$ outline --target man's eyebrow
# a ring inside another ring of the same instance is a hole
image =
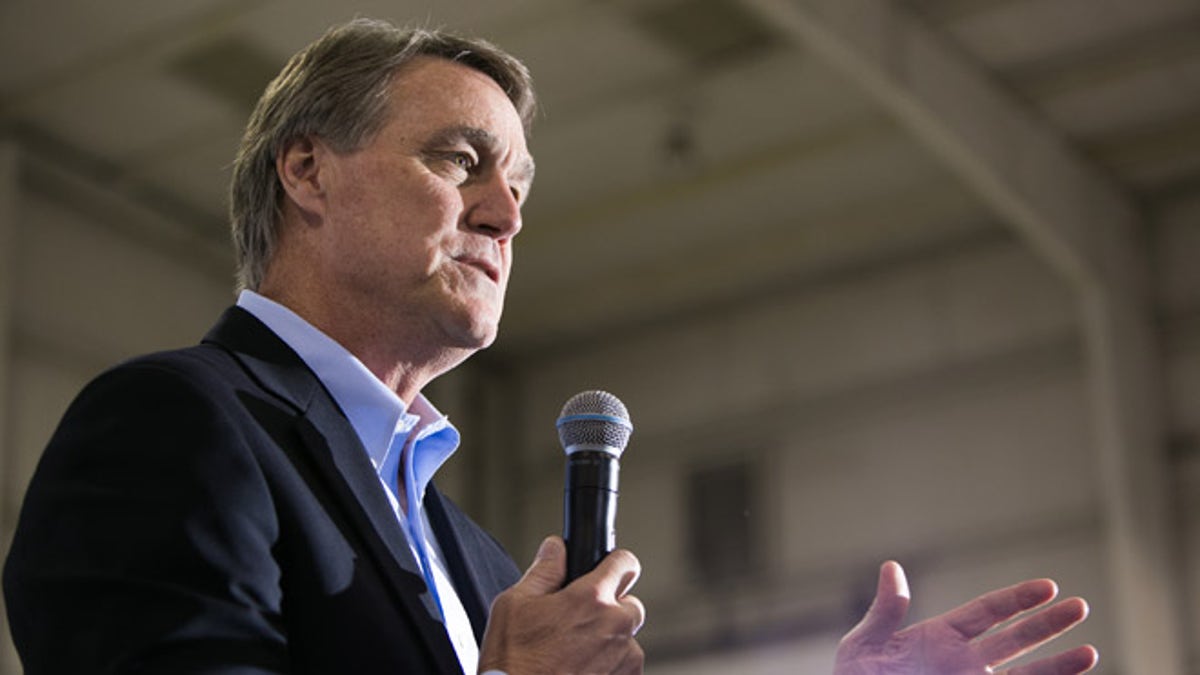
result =
[[[481,128],[462,125],[443,128],[435,132],[429,139],[429,145],[434,146],[451,144],[461,141],[465,141],[472,144],[494,148],[500,145],[499,139],[493,133]]]

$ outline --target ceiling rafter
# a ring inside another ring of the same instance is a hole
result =
[[[880,140],[895,137],[896,129],[887,119],[871,114],[858,119],[844,120],[840,123],[817,132],[810,131],[772,144],[767,148],[756,147],[748,148],[733,156],[725,156],[721,162],[704,166],[692,172],[664,176],[662,181],[598,195],[572,204],[558,211],[537,215],[538,219],[556,224],[553,230],[533,230],[522,235],[522,246],[526,248],[548,245],[569,236],[574,229],[598,222],[618,222],[632,213],[664,205],[674,201],[710,191],[721,185],[752,178],[807,159],[812,161],[856,146],[863,147]]]
[[[1004,78],[1012,82],[1024,93],[1034,98],[1047,98],[1063,92],[1095,85],[1145,70],[1158,68],[1186,59],[1200,58],[1200,11],[1186,20],[1175,20],[1097,43],[1081,49],[1022,65],[1005,68]]]
[[[556,349],[575,351],[588,341],[601,342],[614,332],[635,333],[653,326],[676,326],[717,314],[733,313],[757,305],[767,305],[822,286],[833,286],[923,260],[956,255],[965,250],[981,250],[1013,239],[1010,233],[992,221],[976,220],[973,208],[932,185],[926,189],[910,191],[909,198],[923,202],[912,211],[897,213],[895,201],[885,197],[822,215],[821,221],[837,230],[861,228],[863,221],[887,222],[885,235],[875,231],[871,246],[851,251],[840,242],[819,241],[830,227],[812,228],[812,222],[790,222],[774,236],[758,239],[729,236],[716,245],[677,247],[671,252],[680,261],[704,274],[679,274],[680,267],[655,261],[622,267],[619,274],[606,274],[601,284],[589,279],[577,285],[546,285],[524,291],[506,306],[505,330],[492,351],[507,358],[545,357]],[[544,310],[549,306],[573,312],[571,322]],[[586,312],[574,312],[586,296]],[[927,228],[930,219],[940,223],[932,232]],[[805,264],[795,264],[798,257],[806,258]],[[909,227],[921,220],[924,228]]]
[[[817,55],[848,74],[957,173],[1008,223],[1018,228],[1074,286],[1085,288],[1108,284],[1114,272],[1095,236],[1098,228],[1115,232],[1130,230],[1140,225],[1140,217],[1132,202],[1039,117],[1019,103],[917,17],[884,0],[792,2],[785,0],[744,0],[793,32],[793,36]],[[1046,182],[1052,175],[1055,185],[1049,190]]]

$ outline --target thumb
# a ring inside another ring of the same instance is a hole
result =
[[[525,593],[533,595],[544,595],[552,593],[560,589],[566,579],[566,553],[564,541],[559,536],[548,536],[540,545],[534,560],[521,579],[514,587]]]
[[[882,565],[877,586],[876,596],[860,623],[847,635],[847,639],[866,644],[883,644],[899,629],[907,613],[910,602],[910,594],[906,578],[902,567],[894,561],[888,561]]]

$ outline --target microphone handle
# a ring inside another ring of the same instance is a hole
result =
[[[615,547],[615,518],[617,509],[619,460],[611,454],[600,451],[576,451],[568,456],[565,479],[563,536],[567,551],[567,584],[590,571]]]

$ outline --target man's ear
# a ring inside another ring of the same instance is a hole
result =
[[[288,141],[276,157],[276,169],[281,185],[290,199],[307,218],[322,214],[325,206],[324,164],[329,150],[320,140],[309,137],[301,137]]]

